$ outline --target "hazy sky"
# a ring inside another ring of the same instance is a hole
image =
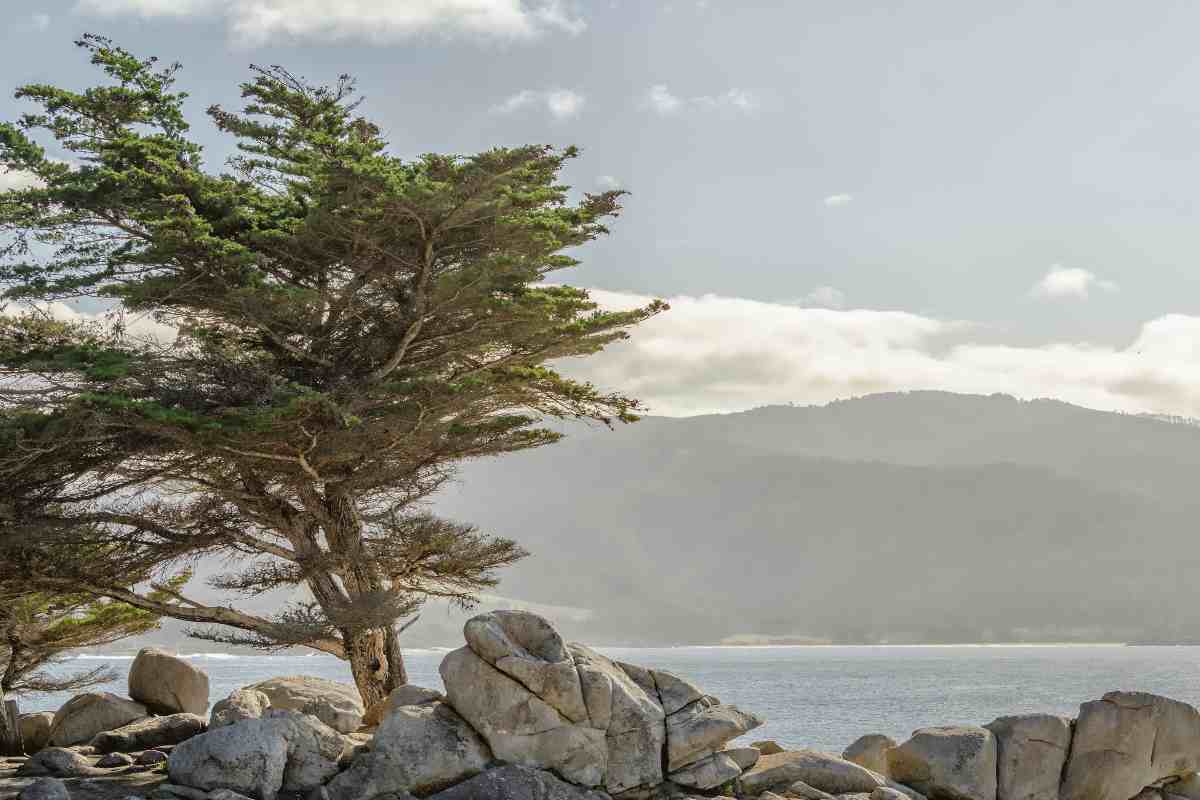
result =
[[[216,165],[229,153],[200,113],[212,102],[234,105],[249,62],[282,64],[315,80],[353,72],[367,98],[363,111],[381,123],[398,153],[469,152],[495,145],[538,141],[584,148],[568,179],[582,189],[620,185],[633,192],[610,240],[590,248],[570,282],[603,290],[613,304],[644,294],[675,298],[675,309],[628,345],[578,371],[637,391],[663,413],[729,410],[780,401],[814,402],[881,389],[929,388],[1055,396],[1098,407],[1200,414],[1200,179],[1200,7],[1190,3],[829,2],[444,0],[8,0],[0,45],[0,89],[32,80],[84,85],[91,70],[69,42],[82,31],[105,33],[132,50],[184,62],[181,84],[192,93],[195,130]],[[22,106],[4,97],[0,115],[11,118]]]

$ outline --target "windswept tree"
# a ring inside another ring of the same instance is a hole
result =
[[[607,232],[603,222],[619,212],[619,191],[571,198],[558,176],[575,151],[536,146],[404,158],[389,152],[377,126],[357,114],[353,82],[345,77],[329,87],[312,86],[281,68],[254,69],[240,114],[212,107],[208,117],[241,148],[224,173],[207,172],[183,114],[185,95],[173,89],[178,65],[163,68],[90,35],[79,42],[107,79],[82,93],[47,85],[24,86],[16,93],[41,109],[0,127],[0,166],[33,176],[30,186],[0,194],[0,280],[12,305],[0,322],[0,495],[15,512],[0,559],[19,560],[31,586],[43,592],[88,594],[197,624],[199,635],[263,647],[308,646],[345,658],[368,705],[406,681],[398,628],[431,595],[468,604],[523,552],[515,543],[426,513],[423,504],[452,474],[456,462],[550,444],[559,436],[541,422],[548,417],[632,422],[638,402],[562,376],[551,366],[558,360],[595,353],[665,305],[620,312],[600,311],[585,291],[545,281],[576,262],[567,252]],[[231,593],[254,594],[297,584],[313,598],[269,618],[199,601],[164,582],[182,564],[202,556],[225,558],[232,568],[216,584]],[[58,302],[80,297],[114,310],[108,322],[85,324],[54,314]],[[136,336],[130,319],[151,319],[179,333],[172,341]],[[104,551],[90,563],[72,557],[62,542]]]

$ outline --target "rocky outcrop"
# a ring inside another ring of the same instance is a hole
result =
[[[1060,795],[1063,800],[1128,800],[1145,787],[1165,779],[1189,774],[1200,769],[1200,713],[1190,705],[1151,694],[1135,692],[1109,692],[1101,700],[1082,704]]]
[[[433,702],[420,705],[401,706],[392,710],[382,722],[368,750],[354,759],[349,769],[330,782],[321,796],[330,800],[367,800],[391,792],[406,792],[422,797],[457,784],[482,772],[492,759],[487,745],[463,719],[445,703]]]
[[[1059,800],[1059,788],[1072,737],[1071,719],[1045,714],[1028,714],[1002,717],[985,726],[995,736],[997,768],[997,800]]]
[[[18,797],[18,800],[70,800],[70,796],[66,785],[59,779],[46,777],[36,780],[23,789]]]
[[[50,733],[55,715],[54,712],[36,712],[21,715],[19,719],[19,726],[25,751],[31,755],[49,745]]]
[[[261,692],[268,698],[271,708],[311,715],[335,730],[344,733],[351,733],[360,727],[364,714],[364,709],[357,689],[349,685],[311,676],[276,677],[246,688]]]
[[[509,765],[490,770],[431,797],[430,800],[529,800],[610,800],[605,793],[587,790],[564,781],[545,771],[514,765]]]
[[[207,723],[203,717],[189,713],[180,713],[167,716],[146,718],[129,724],[112,731],[107,731],[96,736],[90,742],[96,753],[102,754],[120,752],[124,753],[144,750],[181,743],[207,730]]]
[[[501,611],[474,617],[463,630],[468,645],[445,656],[440,669],[448,701],[487,742],[498,760],[553,771],[568,781],[586,787],[601,787],[614,794],[664,783],[664,753],[667,771],[674,772],[713,755],[729,740],[761,724],[756,718],[704,695],[697,687],[674,675],[614,661],[580,644],[566,644],[546,620],[529,612]]]
[[[889,774],[898,782],[910,786],[933,800],[996,800],[997,784],[997,763],[995,738],[988,729],[980,727],[932,727],[917,730],[910,739],[887,752]]]
[[[738,785],[743,794],[751,796],[767,791],[779,792],[799,781],[822,792],[835,795],[857,793],[869,793],[886,784],[885,778],[859,765],[829,754],[808,750],[800,750],[762,756],[754,767],[741,776]]]
[[[89,741],[98,734],[119,728],[149,715],[146,707],[133,701],[110,693],[90,692],[74,696],[55,713],[49,736],[49,744],[60,747],[81,744]]]
[[[713,789],[734,780],[742,774],[742,769],[731,756],[719,752],[696,761],[668,775],[671,781],[682,786],[702,790]]]
[[[879,734],[869,734],[861,737],[846,748],[842,754],[842,758],[881,774],[888,775],[886,752],[898,743],[890,737]]]
[[[238,722],[244,720],[261,718],[271,705],[270,697],[256,689],[245,688],[236,690],[226,697],[214,704],[209,721],[209,727],[213,729]]]
[[[209,679],[206,673],[185,660],[157,648],[146,648],[139,652],[132,663],[128,678],[129,692],[131,698],[145,706],[155,714],[168,715],[179,713],[188,713],[202,716],[206,714],[209,703]]]
[[[173,749],[168,759],[168,772],[173,783],[207,791],[226,789],[266,800],[273,800],[281,790],[306,793],[317,789],[338,773],[338,762],[345,745],[344,737],[314,717],[298,713],[272,709],[262,718],[242,721],[215,729],[190,739]]]

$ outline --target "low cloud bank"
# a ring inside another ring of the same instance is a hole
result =
[[[883,391],[934,389],[967,393],[1006,393],[1022,398],[1050,397],[1097,409],[1200,417],[1200,317],[1170,314],[1146,322],[1133,342],[1120,348],[1066,342],[1032,347],[980,343],[980,326],[895,311],[808,308],[713,295],[669,298],[672,309],[637,328],[630,339],[595,357],[568,362],[566,372],[605,387],[618,387],[643,400],[654,414],[677,416],[742,410],[763,405],[793,402],[806,405]],[[631,308],[649,301],[648,297],[594,289],[592,296],[606,308]]]

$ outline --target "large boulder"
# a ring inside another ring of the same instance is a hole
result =
[[[984,727],[992,732],[996,742],[997,772],[997,800],[1059,800],[1059,788],[1072,738],[1071,719],[1044,713],[1001,717]]]
[[[314,716],[333,729],[343,733],[351,733],[360,727],[364,714],[364,709],[357,689],[349,685],[312,676],[275,677],[246,688],[262,692],[268,698],[271,708],[302,713]]]
[[[34,781],[23,789],[18,796],[17,800],[70,800],[70,796],[65,784],[60,779],[45,777]]]
[[[739,777],[743,770],[732,757],[722,752],[718,752],[670,773],[669,777],[671,781],[682,786],[702,790],[714,789]]]
[[[53,747],[43,749],[28,759],[18,770],[19,775],[70,777],[93,777],[106,774],[104,770],[95,767],[89,759],[72,749]]]
[[[589,791],[566,782],[548,772],[515,765],[509,765],[490,770],[432,796],[429,800],[517,800],[608,800],[608,795],[597,791]]]
[[[406,684],[395,689],[383,700],[368,708],[361,723],[363,728],[375,728],[395,709],[403,706],[414,705],[420,705],[445,700],[445,696],[440,692],[411,684]]]
[[[391,792],[406,792],[423,797],[461,782],[482,772],[491,760],[491,753],[487,745],[463,719],[444,702],[395,707],[382,722],[368,750],[355,757],[349,769],[339,775],[325,787],[323,796],[336,800],[366,800]]]
[[[996,800],[997,784],[997,763],[995,738],[988,729],[980,727],[931,727],[917,730],[908,741],[888,751],[888,770],[892,778],[917,790],[933,800]]]
[[[77,695],[62,706],[55,714],[49,737],[49,744],[59,748],[88,742],[99,733],[116,729],[149,715],[146,707],[131,700],[107,692],[91,692]]]
[[[338,763],[346,743],[343,736],[312,716],[272,709],[263,718],[246,720],[214,729],[186,741],[174,748],[168,759],[168,773],[173,783],[208,792],[224,788],[265,800],[274,800],[280,791],[308,793],[323,785],[338,772]]]
[[[859,765],[833,755],[810,750],[799,750],[761,756],[753,767],[742,775],[738,782],[742,794],[752,796],[768,791],[783,791],[798,781],[823,792],[835,795],[861,793],[868,793],[887,783],[882,776]]]
[[[202,716],[206,714],[209,703],[209,679],[206,673],[185,660],[157,648],[145,648],[138,653],[131,666],[128,679],[130,697],[144,705],[155,714],[168,715],[179,713],[188,713]]]
[[[667,746],[668,768],[673,771],[719,750],[724,743],[762,725],[760,719],[733,706],[721,704],[714,698],[705,695],[667,718]]]
[[[146,718],[114,730],[101,733],[94,737],[90,743],[96,753],[103,754],[120,752],[125,753],[178,744],[204,732],[207,728],[207,723],[202,716],[189,713],[180,713],[167,716]]]
[[[210,730],[244,720],[261,718],[271,706],[270,698],[262,692],[256,689],[243,688],[236,690],[226,697],[213,705],[209,723]]]
[[[1060,794],[1062,800],[1126,800],[1151,784],[1177,776],[1184,776],[1200,769],[1200,712],[1188,704],[1151,694],[1135,692],[1110,692],[1100,700],[1082,704]]]
[[[22,738],[25,753],[32,754],[46,747],[49,743],[50,733],[55,715],[54,712],[32,712],[20,716],[18,723]]]
[[[884,775],[888,775],[886,752],[897,744],[892,738],[881,734],[868,734],[857,739],[843,751],[842,758]]]

